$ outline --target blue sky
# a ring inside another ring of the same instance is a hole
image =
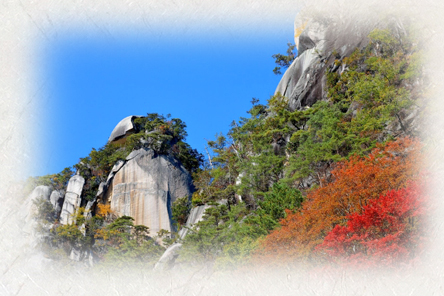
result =
[[[43,150],[44,159],[32,175],[41,175],[60,172],[64,167],[75,165],[81,157],[87,156],[92,148],[99,148],[105,145],[112,130],[121,119],[130,115],[145,115],[149,113],[169,114],[186,122],[188,135],[186,142],[203,153],[206,139],[212,140],[218,132],[227,133],[231,121],[247,115],[253,97],[258,98],[262,104],[272,95],[281,77],[271,72],[275,66],[272,54],[286,52],[287,42],[293,42],[293,17],[286,17],[278,21],[268,30],[251,30],[244,28],[228,31],[212,29],[179,34],[166,30],[156,34],[123,32],[116,34],[96,34],[93,38],[79,30],[65,38],[58,38],[45,45],[44,68],[42,72],[48,84],[49,105],[46,110],[43,136],[47,145]]]

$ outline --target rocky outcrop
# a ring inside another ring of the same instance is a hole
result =
[[[63,206],[64,198],[65,193],[61,190],[53,190],[50,196],[49,200],[53,206],[54,208],[56,217],[59,217],[60,214]]]
[[[49,186],[41,185],[36,187],[26,199],[20,210],[23,216],[21,218],[24,224],[21,230],[28,234],[32,234],[34,232],[35,224],[34,217],[36,213],[36,208],[34,202],[36,200],[39,198],[43,198],[45,200],[49,201],[52,188]]]
[[[178,235],[180,240],[184,239],[188,232],[191,227],[203,219],[203,216],[206,210],[207,209],[211,207],[210,205],[202,205],[200,206],[194,207],[190,212],[189,216],[184,227],[178,232]]]
[[[48,201],[50,200],[50,197],[52,189],[50,186],[40,185],[41,186],[37,186],[32,192],[29,197],[30,200],[34,200],[38,198],[42,198]]]
[[[193,208],[190,213],[188,217],[187,221],[184,227],[179,231],[178,235],[178,239],[179,243],[176,243],[167,248],[167,249],[158,261],[154,267],[154,270],[168,270],[173,266],[176,259],[179,255],[179,252],[182,246],[183,245],[179,242],[184,239],[188,232],[191,227],[203,219],[203,216],[206,210],[212,206],[206,205],[202,205]]]
[[[142,148],[134,151],[128,156],[126,162],[117,163],[113,169],[108,180],[104,186],[104,192],[102,202],[109,203],[112,211],[121,216],[125,215],[133,217],[136,225],[141,224],[149,227],[152,235],[162,229],[173,231],[171,206],[176,199],[187,196],[191,196],[192,190],[192,181],[191,176],[188,172],[177,160],[170,156],[156,154],[152,149]]]
[[[295,20],[295,41],[298,51],[298,56],[284,74],[275,92],[287,97],[289,101],[289,105],[292,110],[299,109],[313,105],[316,101],[321,100],[326,98],[326,77],[327,69],[333,72],[338,70],[340,74],[345,69],[339,69],[335,64],[335,60],[341,60],[345,57],[349,56],[356,48],[361,49],[369,43],[368,34],[378,26],[378,22],[369,17],[362,18],[349,16],[343,17],[333,14],[320,17],[312,17],[317,14],[313,13],[299,14]],[[402,24],[396,20],[392,21],[396,23],[395,27],[401,32],[403,28]]]
[[[134,132],[134,128],[133,121],[136,118],[142,116],[137,116],[133,115],[125,118],[120,121],[113,130],[108,140],[108,142],[121,142],[123,138],[124,138]]]
[[[74,175],[76,176],[71,177],[68,184],[62,209],[60,217],[60,223],[64,225],[72,224],[74,215],[76,211],[79,207],[81,202],[81,195],[85,181],[83,177],[79,175]]]
[[[175,261],[179,255],[179,252],[182,247],[182,243],[176,243],[167,248],[167,249],[163,254],[154,267],[154,270],[159,271],[167,270],[173,267]]]

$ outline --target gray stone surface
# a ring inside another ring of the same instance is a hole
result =
[[[167,248],[167,249],[156,264],[153,270],[165,270],[169,269],[174,266],[174,262],[179,255],[179,251],[183,245],[180,243],[176,243]],[[183,240],[187,234],[190,228],[197,223],[202,220],[204,214],[206,209],[212,207],[208,205],[202,205],[193,208],[190,213],[186,223],[184,227],[180,230],[178,234],[179,238],[179,241]]]
[[[323,96],[323,82],[324,78],[322,69],[325,67],[320,63],[321,59],[314,48],[305,51],[299,56],[294,61],[284,74],[275,92],[277,94],[278,92],[289,99],[290,108],[294,110],[299,109],[303,106],[310,106]]]
[[[53,190],[50,196],[50,201],[53,206],[56,213],[56,217],[59,217],[60,214],[63,206],[64,198],[64,192],[60,190]]]
[[[106,182],[106,186],[110,185],[109,184],[109,182],[114,176],[122,167],[125,163],[126,162],[122,160],[118,160],[120,161],[117,161],[111,170],[110,174],[109,174]],[[131,152],[130,156],[132,154]]]
[[[372,17],[346,16],[333,14],[326,14],[321,17],[312,11],[298,15],[295,21],[295,43],[298,48],[298,56],[284,74],[274,94],[279,93],[288,98],[290,108],[294,110],[313,105],[316,101],[321,100],[326,98],[326,76],[327,70],[334,71],[341,73],[347,69],[335,67],[335,60],[341,60],[349,55],[357,48],[361,49],[369,43],[368,34],[382,23],[377,21]],[[396,27],[401,35],[404,27],[397,18],[390,21],[396,23]]]
[[[81,195],[85,181],[83,177],[79,175],[74,175],[76,176],[71,177],[68,184],[63,205],[62,210],[60,217],[60,223],[64,225],[72,224],[73,220],[73,216],[80,205],[81,201]]]
[[[133,130],[134,126],[133,125],[133,119],[139,117],[143,117],[141,116],[137,116],[133,115],[125,118],[120,121],[113,130],[107,142],[111,142],[123,137]]]
[[[190,228],[195,224],[202,220],[204,214],[206,209],[210,208],[212,206],[206,205],[202,205],[193,208],[190,213],[186,223],[184,227],[179,231],[178,235],[181,240],[184,239],[187,234],[189,230],[188,228]]]
[[[49,201],[50,200],[50,196],[52,189],[50,186],[40,185],[41,186],[37,186],[32,192],[29,197],[32,200],[34,200],[40,197],[44,198],[44,199]]]
[[[179,243],[174,243],[176,244],[171,245],[164,253],[154,267],[154,270],[160,271],[169,269],[173,266],[176,259],[179,255],[179,252],[183,244]]]
[[[105,203],[110,203],[112,211],[121,216],[126,215],[133,217],[135,219],[134,223],[148,226],[151,233],[155,233],[162,229],[172,232],[171,207],[172,203],[178,198],[191,195],[192,182],[190,174],[182,167],[178,161],[171,157],[163,155],[157,155],[150,149],[143,149],[143,148],[134,153],[134,158],[128,160],[110,180],[109,185],[103,199]]]
[[[97,190],[96,197],[98,198],[102,198],[103,196],[103,194],[106,190],[107,183],[105,182],[101,182],[99,185],[98,192]]]
[[[48,186],[41,185],[36,187],[26,199],[22,206],[20,208],[21,219],[24,223],[21,230],[27,234],[33,234],[36,223],[35,222],[34,217],[36,213],[36,208],[33,201],[39,198],[42,198],[49,201],[52,188]]]
[[[95,199],[91,201],[88,201],[85,207],[84,217],[88,220],[88,219],[92,218],[92,212],[96,203],[96,199]]]

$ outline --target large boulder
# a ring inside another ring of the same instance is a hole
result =
[[[122,142],[123,139],[134,132],[134,128],[133,121],[135,118],[142,117],[133,115],[125,118],[120,121],[113,130],[108,140],[108,142]]]
[[[146,148],[142,148],[131,153],[124,164],[119,163],[113,170],[108,179],[106,186],[102,187],[107,189],[103,195],[102,202],[109,203],[112,211],[121,216],[125,215],[133,217],[136,225],[141,224],[149,227],[152,235],[162,229],[170,231],[174,230],[172,223],[172,212],[171,208],[172,204],[177,198],[188,197],[192,195],[192,181],[190,173],[177,160],[170,156],[156,154],[153,150]]]
[[[369,42],[368,34],[383,23],[375,21],[374,17],[366,16],[346,16],[339,14],[327,13],[322,16],[312,11],[303,14],[299,14],[295,20],[295,41],[298,51],[298,56],[284,74],[279,84],[276,89],[275,94],[279,93],[288,99],[291,110],[300,109],[313,105],[316,101],[325,99],[327,94],[326,83],[326,76],[327,70],[340,73],[345,69],[339,69],[335,64],[335,60],[341,60],[351,54],[356,48],[361,49],[365,47]],[[384,23],[393,23],[399,35],[405,32],[402,22],[397,19],[393,18]]]
[[[41,186],[37,186],[32,192],[28,198],[31,200],[36,200],[34,199],[42,198],[48,201],[50,200],[50,196],[52,189],[50,186],[40,185]]]
[[[60,223],[64,225],[71,224],[73,223],[73,219],[75,214],[81,203],[81,195],[85,181],[83,177],[79,175],[74,175],[76,176],[71,177],[68,184],[62,209],[60,217]]]

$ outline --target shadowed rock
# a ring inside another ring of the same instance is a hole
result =
[[[57,217],[59,217],[60,214],[63,206],[64,198],[64,192],[60,190],[53,190],[51,194],[49,199],[54,208],[56,216]]]

